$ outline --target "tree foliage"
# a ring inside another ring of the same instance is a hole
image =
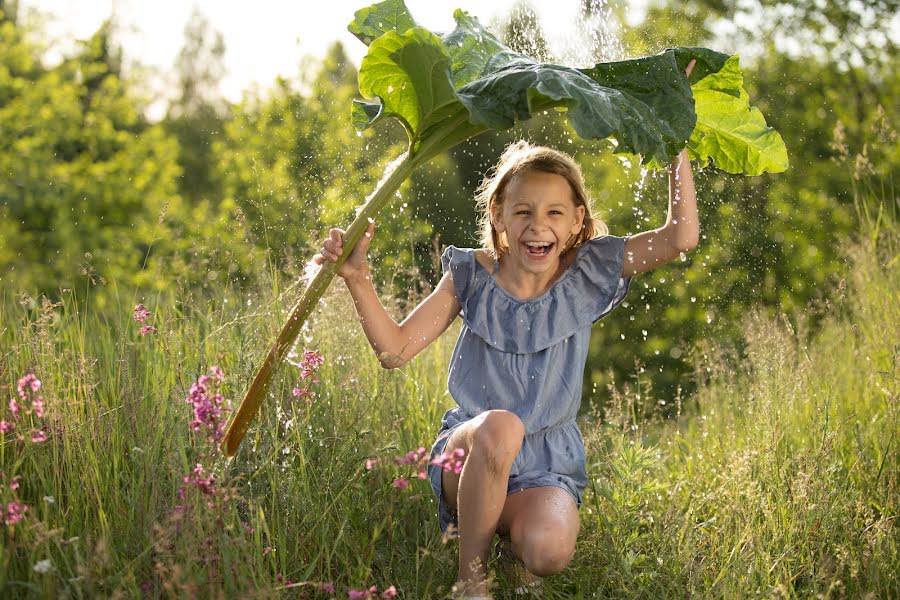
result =
[[[15,1],[0,4],[0,100],[0,285],[35,294],[104,280],[145,292],[174,287],[200,289],[235,284],[252,288],[271,273],[298,274],[329,226],[347,226],[355,208],[383,175],[383,156],[396,156],[405,145],[402,127],[355,133],[345,108],[358,93],[355,67],[337,45],[321,60],[303,59],[297,77],[279,80],[269,92],[248,95],[233,107],[221,101],[215,90],[221,70],[221,43],[195,16],[178,71],[182,75],[181,94],[162,125],[147,122],[108,27],[103,27],[57,66],[44,66],[33,36],[16,19]],[[843,244],[865,208],[866,181],[882,187],[892,199],[900,158],[896,136],[898,84],[896,48],[887,30],[897,6],[886,0],[866,0],[854,3],[760,0],[691,0],[650,4],[644,22],[624,33],[626,55],[650,54],[671,46],[706,45],[740,55],[751,98],[783,137],[793,159],[789,171],[748,180],[704,169],[697,173],[703,236],[700,247],[682,260],[636,279],[622,309],[594,329],[585,392],[601,398],[611,375],[620,383],[635,375],[635,356],[663,399],[694,384],[687,357],[709,339],[740,345],[741,318],[752,309],[791,310],[835,299],[844,268]],[[510,130],[468,140],[417,172],[378,227],[371,253],[377,278],[398,284],[384,289],[405,296],[420,270],[427,281],[437,281],[436,244],[476,245],[473,192],[508,142],[521,136],[571,152],[582,166],[598,212],[618,235],[656,227],[665,219],[666,179],[611,154],[605,145],[580,141],[565,120],[550,110]],[[732,47],[719,47],[716,35],[728,23]],[[521,14],[497,31],[525,31]],[[534,21],[531,44],[550,50]],[[782,44],[787,38],[801,40],[800,47]],[[752,25],[738,28],[737,15]]]

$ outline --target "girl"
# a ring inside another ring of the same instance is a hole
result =
[[[669,212],[664,226],[626,238],[607,235],[605,225],[593,217],[589,198],[578,165],[566,154],[520,141],[507,147],[493,173],[479,189],[483,249],[447,248],[442,255],[443,276],[435,290],[398,325],[380,303],[370,278],[366,252],[374,232],[374,223],[338,271],[351,292],[364,332],[383,366],[395,369],[410,360],[437,338],[460,313],[464,322],[450,363],[448,387],[458,406],[446,411],[431,457],[462,448],[466,460],[460,475],[430,465],[429,476],[437,498],[441,530],[453,524],[459,536],[458,595],[473,599],[490,598],[486,569],[494,533],[501,535],[501,555],[513,554],[524,565],[523,584],[537,586],[540,577],[560,572],[573,557],[579,526],[578,508],[587,482],[583,441],[576,422],[591,325],[623,301],[632,276],[671,261],[698,245],[699,225],[690,163],[684,150],[669,166]],[[314,262],[336,261],[342,253],[342,230],[332,228]]]

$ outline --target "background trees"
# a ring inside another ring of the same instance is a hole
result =
[[[15,3],[0,2],[0,74],[0,281],[11,289],[53,295],[63,287],[96,283],[98,298],[122,285],[137,292],[185,289],[210,291],[231,286],[255,293],[276,275],[296,276],[329,226],[343,226],[403,145],[400,130],[354,132],[347,118],[350,100],[357,95],[356,67],[337,44],[321,59],[302,58],[295,74],[231,106],[217,92],[225,43],[198,12],[190,20],[177,64],[178,92],[161,124],[147,121],[133,81],[121,69],[121,53],[107,24],[57,67],[48,67],[15,18]],[[704,237],[700,247],[684,260],[636,280],[623,310],[595,327],[585,393],[602,395],[611,377],[624,381],[642,373],[667,398],[695,383],[686,358],[707,340],[740,345],[741,318],[750,310],[790,310],[830,299],[840,284],[845,239],[867,213],[865,181],[881,184],[897,210],[892,186],[900,161],[896,140],[897,48],[888,31],[897,3],[885,0],[852,3],[761,0],[693,0],[651,3],[641,23],[625,28],[622,6],[583,2],[582,19],[594,58],[653,53],[672,45],[704,45],[740,55],[750,94],[789,147],[792,168],[784,174],[751,179],[731,177],[708,168],[698,171]],[[599,212],[616,235],[657,226],[666,216],[665,178],[611,152],[603,144],[582,142],[553,114],[464,143],[417,172],[378,227],[371,255],[382,289],[405,300],[409,287],[424,291],[438,276],[436,253],[443,244],[476,245],[472,192],[507,143],[520,135],[573,153],[582,165]],[[497,27],[510,46],[552,58],[550,46],[526,2]],[[611,42],[614,29],[625,33]]]

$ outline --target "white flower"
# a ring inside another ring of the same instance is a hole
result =
[[[48,572],[52,569],[53,565],[50,559],[46,559],[38,562],[32,567],[35,572],[43,574]]]
[[[55,498],[52,496],[43,496],[43,501],[48,504],[52,504],[55,503]]]

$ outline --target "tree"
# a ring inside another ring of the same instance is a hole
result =
[[[178,190],[184,198],[193,203],[205,199],[217,202],[221,199],[221,182],[215,172],[214,140],[222,135],[228,107],[219,90],[220,82],[226,71],[224,64],[225,44],[221,33],[212,29],[209,20],[195,8],[184,28],[184,44],[177,57],[175,67],[178,79],[178,96],[170,105],[165,121],[165,128],[179,140],[179,165],[183,168]]]
[[[51,293],[83,281],[82,272],[95,282],[111,278],[136,283],[141,280],[141,267],[153,239],[158,217],[175,192],[173,183],[177,173],[174,144],[160,128],[147,125],[119,75],[121,54],[111,40],[109,24],[105,24],[89,39],[82,43],[80,51],[51,70],[44,68],[20,31],[9,20],[0,24],[0,119],[0,171],[14,175],[0,179],[0,220],[3,230],[0,240],[0,271],[8,273],[16,289]]]

